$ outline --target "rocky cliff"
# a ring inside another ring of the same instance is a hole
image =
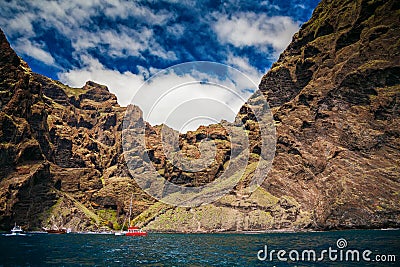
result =
[[[54,225],[70,227],[74,230],[97,229],[104,226],[118,230],[129,207],[129,200],[133,191],[134,199],[134,223],[149,230],[196,232],[284,229],[324,229],[398,227],[400,223],[400,164],[399,99],[400,93],[399,6],[396,1],[334,1],[321,1],[310,19],[293,38],[292,42],[265,76],[259,86],[271,106],[276,126],[277,144],[273,166],[262,186],[251,194],[246,191],[246,182],[254,173],[260,154],[259,144],[260,140],[259,126],[245,104],[236,117],[243,122],[250,141],[249,161],[242,180],[230,193],[214,203],[192,208],[177,208],[156,201],[141,190],[127,169],[122,150],[122,123],[126,108],[119,106],[114,95],[104,86],[91,82],[80,88],[71,88],[58,82],[32,72],[10,47],[3,33],[0,34],[0,200],[0,228],[7,229],[15,222],[31,229]],[[182,171],[172,165],[163,154],[160,138],[161,126],[152,126],[142,120],[140,110],[136,107],[135,120],[146,127],[147,154],[160,175],[176,184],[192,187],[208,183],[223,173],[230,160],[230,139],[221,125],[201,126],[197,131],[179,135],[179,147],[188,157],[199,157],[199,145],[204,138],[212,139],[218,148],[215,160],[206,170],[194,173]],[[140,163],[136,170],[139,175],[144,171]]]
[[[398,1],[366,1],[322,1],[316,9],[310,21],[304,24],[291,43],[261,82],[260,89],[267,95],[270,105],[274,107],[274,117],[277,122],[277,151],[272,172],[263,187],[276,196],[289,195],[295,198],[305,210],[312,211],[312,227],[324,229],[354,227],[361,228],[398,226],[400,202],[399,191],[400,172],[399,167],[399,133],[399,100],[400,92],[399,5]]]
[[[134,214],[138,214],[147,208],[154,201],[136,186],[124,166],[121,144],[121,126],[125,108],[119,106],[115,96],[108,91],[107,87],[88,81],[83,88],[71,88],[31,71],[27,64],[20,59],[10,47],[3,33],[1,33],[0,110],[0,197],[2,205],[0,209],[0,228],[7,229],[15,222],[22,225],[27,229],[37,229],[42,227],[57,226],[71,227],[73,230],[96,229],[103,226],[117,228],[128,208],[131,194],[134,191]]]
[[[273,111],[277,134],[277,146],[273,166],[262,187],[251,195],[242,195],[237,187],[231,194],[212,204],[196,208],[155,209],[155,212],[146,211],[137,221],[153,230],[202,231],[287,229],[311,228],[320,229],[399,227],[400,222],[399,115],[399,98],[400,94],[399,5],[396,1],[359,1],[322,1],[315,10],[309,22],[305,23],[276,63],[263,78],[259,87],[266,96]],[[246,126],[256,138],[251,138],[252,147],[257,148],[257,131],[244,106],[238,115],[246,120]],[[253,165],[249,164],[247,171],[250,176]]]

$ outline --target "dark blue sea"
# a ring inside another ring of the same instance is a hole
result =
[[[0,236],[0,266],[400,266],[400,230],[354,230],[348,231],[292,233],[234,234],[150,234],[146,237],[130,237],[109,235],[67,234],[62,235],[40,234],[32,234],[28,236],[16,236],[10,237]]]

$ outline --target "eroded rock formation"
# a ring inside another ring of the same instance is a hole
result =
[[[156,201],[138,187],[127,168],[122,149],[122,124],[126,108],[118,106],[116,97],[104,86],[89,81],[83,88],[72,88],[33,72],[11,49],[3,33],[0,34],[1,51],[0,58],[0,204],[0,228],[7,229],[15,222],[30,230],[53,224],[79,230],[97,229],[103,226],[118,229],[128,209],[130,197],[133,191],[135,224],[150,230],[196,232],[289,229],[324,229],[398,227],[400,223],[400,140],[399,99],[400,93],[399,6],[396,1],[365,1],[323,0],[318,6],[309,22],[305,23],[276,63],[263,78],[259,88],[267,98],[271,107],[276,128],[276,152],[272,168],[261,187],[252,193],[246,191],[247,182],[252,176],[261,155],[259,125],[247,104],[242,107],[237,117],[243,123],[250,142],[249,161],[242,180],[230,193],[214,203],[192,208],[176,208]],[[161,126],[152,126],[143,121],[140,110],[135,106],[134,122],[146,128],[147,151],[132,150],[128,164],[136,164],[135,176],[145,172],[139,155],[146,153],[159,174],[175,184],[192,187],[208,183],[223,173],[230,160],[230,139],[221,125],[202,126],[196,131],[179,135],[179,149],[190,158],[199,158],[199,144],[208,137],[218,148],[214,162],[204,171],[194,173],[178,170],[164,155],[160,139]]]

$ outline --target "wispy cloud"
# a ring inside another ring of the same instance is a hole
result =
[[[156,75],[146,82],[134,96],[133,102],[142,108],[145,120],[153,124],[160,124],[164,123],[177,130],[183,132],[196,129],[201,125],[219,122],[224,119],[233,122],[239,109],[253,92],[256,90],[256,85],[244,75],[228,66],[209,62],[194,62],[181,64],[156,74]]]
[[[143,23],[150,25],[164,25],[175,16],[175,14],[164,9],[159,10],[155,11],[145,6],[141,5],[137,2],[128,1],[120,0],[116,0],[112,1],[108,1],[104,10],[104,14],[109,17],[115,19],[117,18],[124,19],[132,18],[133,17],[139,20]]]
[[[45,48],[44,44],[35,43],[30,41],[31,40],[20,38],[14,47],[15,50],[20,54],[24,55],[29,56],[48,65],[55,65],[55,61],[51,54],[45,50]]]
[[[150,75],[148,71],[144,68],[139,68],[143,71],[139,74],[135,74],[129,71],[124,72],[122,73],[117,70],[112,70],[105,67],[96,59],[90,56],[84,55],[81,60],[84,64],[83,68],[69,70],[65,72],[60,73],[59,76],[60,81],[73,87],[81,87],[89,80],[97,82],[97,83],[106,85],[109,87],[110,91],[116,94],[120,105],[125,106],[130,103],[135,93],[145,81],[145,77]]]
[[[268,46],[272,46],[275,51],[281,52],[289,43],[293,34],[299,29],[299,23],[292,20],[292,18],[284,16],[277,16],[269,17],[264,14],[259,14],[252,12],[240,12],[232,15],[219,17],[213,27],[219,39],[223,43],[229,43],[237,47],[251,46],[255,46],[262,49]]]
[[[227,64],[237,69],[247,76],[251,81],[257,85],[260,83],[262,75],[265,73],[265,70],[263,71],[258,70],[258,69],[251,65],[248,58],[241,56],[234,55],[233,53],[229,53],[227,58],[226,63]]]
[[[297,31],[301,22],[307,20],[318,0],[293,0],[287,1],[267,0],[255,2],[245,0],[213,1],[178,0],[146,1],[106,0],[68,1],[21,0],[17,1],[2,1],[0,9],[0,26],[4,31],[18,54],[24,57],[34,70],[52,72],[43,74],[58,78],[63,82],[75,87],[82,87],[88,79],[107,85],[112,93],[116,93],[120,105],[127,105],[138,88],[156,71],[180,63],[201,60],[223,63],[239,69],[257,85],[268,68],[290,41],[293,33]],[[220,101],[226,101],[238,109],[244,101],[216,89],[197,86],[188,91],[182,91],[162,104],[158,113],[150,119],[152,123],[160,123],[163,117],[176,107],[176,102],[204,95]],[[164,78],[166,84],[180,82],[182,77],[172,74]],[[232,113],[224,110],[221,118],[231,118]],[[245,99],[249,91],[244,91],[242,95]],[[184,110],[183,114],[189,114],[191,110]],[[187,78],[197,78],[193,75]],[[230,83],[225,86],[235,86]]]
[[[175,16],[174,14],[165,10],[154,11],[135,2],[118,0],[109,2],[101,0],[93,0],[89,1],[32,1],[4,2],[5,8],[0,10],[0,23],[8,35],[16,36],[16,42],[21,43],[36,37],[44,30],[54,29],[66,39],[70,39],[75,56],[85,52],[89,49],[100,49],[111,57],[139,56],[144,51],[151,55],[172,60],[176,59],[176,55],[171,51],[165,51],[163,47],[155,41],[154,33],[150,26],[163,25]],[[123,24],[119,25],[115,24],[115,19],[128,19],[137,21],[136,27],[129,27]],[[47,51],[47,56],[33,57],[47,64],[55,63],[50,58],[51,54]],[[102,20],[112,24],[115,28],[104,28],[98,24]],[[38,45],[33,45],[37,54],[39,54]],[[15,18],[15,10],[19,12]],[[26,45],[21,47],[29,47]]]
[[[35,35],[35,33],[33,29],[32,22],[35,18],[35,14],[18,14],[17,16],[8,20],[6,17],[1,18],[2,25],[6,25],[5,29],[10,35],[14,36],[18,36],[31,37]],[[8,23],[6,24],[5,23],[6,19]]]
[[[94,32],[89,32],[85,30],[80,30],[75,34],[74,41],[72,44],[77,54],[81,54],[89,49],[102,49],[103,46],[107,48],[103,49],[103,53],[113,57],[139,56],[141,52],[148,48],[152,34],[153,34],[151,30],[144,27],[135,31],[122,26],[118,33],[115,29],[101,30]]]

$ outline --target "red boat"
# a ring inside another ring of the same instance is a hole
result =
[[[135,226],[131,226],[133,227],[128,227],[128,230],[125,235],[128,236],[147,236],[147,232],[146,232],[139,228]]]

